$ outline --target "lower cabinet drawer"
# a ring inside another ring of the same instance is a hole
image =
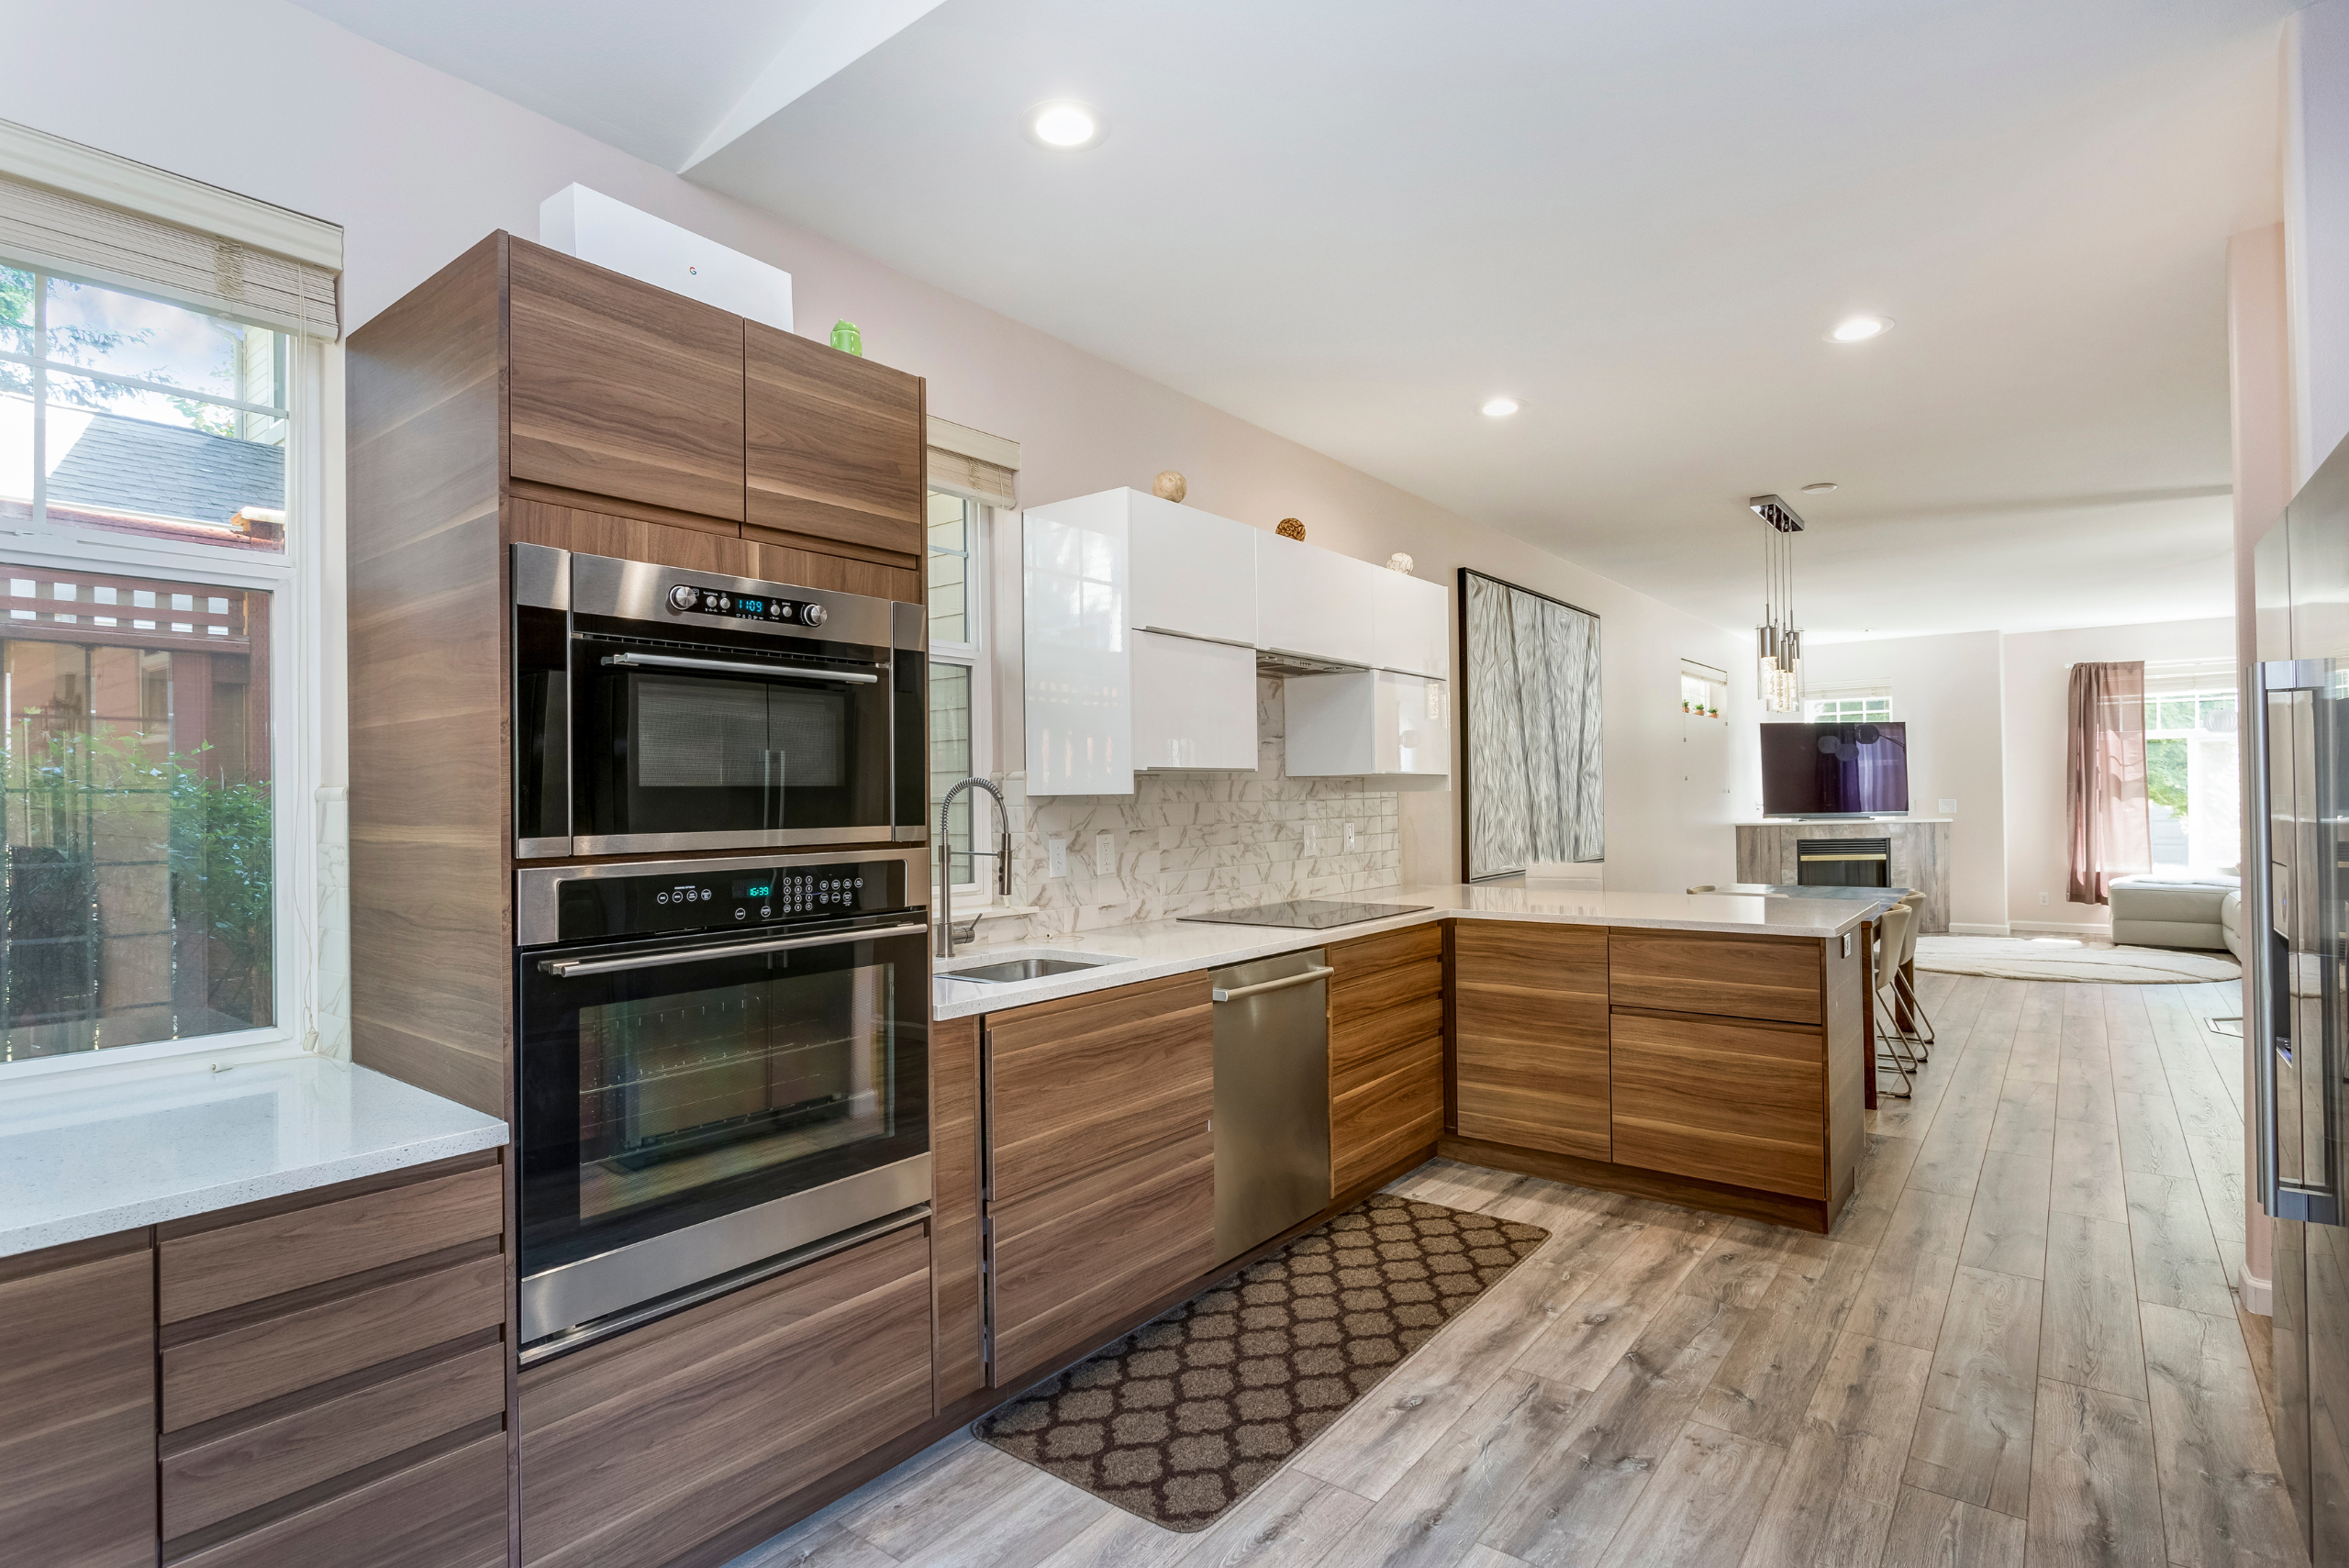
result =
[[[413,1447],[502,1414],[505,1404],[505,1347],[493,1342],[332,1397],[216,1435],[202,1428],[188,1434],[193,1441],[164,1440],[161,1468],[162,1534],[167,1543],[283,1497],[392,1458]]]
[[[171,1568],[501,1568],[507,1559],[507,1436],[498,1430],[215,1545],[171,1561]]]
[[[1697,1018],[1661,1018],[1616,1013],[1610,1019],[1613,1157],[1616,1162],[1814,1199],[1827,1197],[1824,1037],[1814,1029]]]
[[[212,1318],[195,1319],[167,1330],[161,1356],[162,1430],[172,1432],[503,1324],[505,1258],[491,1252],[465,1262],[307,1304],[298,1295],[286,1311],[267,1314],[267,1303]]]
[[[1381,1062],[1388,1070],[1379,1076],[1337,1095],[1330,1106],[1330,1139],[1333,1195],[1347,1193],[1407,1157],[1435,1143],[1443,1130],[1442,1040],[1439,1033],[1392,1053]]]
[[[917,1224],[524,1372],[519,1391],[522,1562],[536,1568],[656,1568],[927,1420],[932,1413],[929,1236]]]

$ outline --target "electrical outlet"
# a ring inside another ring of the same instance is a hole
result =
[[[1342,826],[1344,852],[1352,854],[1357,851],[1358,839],[1355,823],[1347,820]]]
[[[1067,840],[1056,837],[1047,840],[1048,876],[1053,879],[1063,879],[1068,875],[1067,854]]]
[[[1116,858],[1113,837],[1109,830],[1098,830],[1095,836],[1093,856],[1093,869],[1095,876],[1107,878],[1114,875],[1116,871]]]
[[[2040,906],[2047,907],[2050,904],[2050,893],[2043,891],[2038,894],[2038,901]]]

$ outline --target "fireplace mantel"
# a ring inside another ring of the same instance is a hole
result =
[[[1890,840],[1889,884],[1921,890],[1926,899],[1920,930],[1930,933],[1946,933],[1951,915],[1949,881],[1951,817],[1882,817],[1820,820],[1770,818],[1737,824],[1736,881],[1784,885],[1799,882],[1796,848],[1802,840],[1844,838]]]

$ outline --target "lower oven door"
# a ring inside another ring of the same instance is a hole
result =
[[[823,654],[784,654],[718,645],[662,643],[619,636],[579,635],[571,641],[573,853],[585,855],[869,842],[892,837],[893,668],[887,650],[839,646]]]
[[[732,941],[694,938],[522,951],[518,962],[521,1347],[560,1350],[680,1304],[698,1289],[929,1203],[926,925],[918,910],[813,931],[767,930]]]

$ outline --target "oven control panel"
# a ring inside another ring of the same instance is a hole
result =
[[[707,588],[681,583],[669,589],[666,600],[668,607],[676,614],[696,613],[785,625],[820,627],[828,617],[825,607],[818,603],[738,594],[729,589]]]
[[[557,900],[561,940],[718,929],[734,929],[893,911],[907,907],[906,866],[902,861],[850,861],[818,863],[795,862],[751,869],[674,868],[658,874],[569,878],[561,883]]]

